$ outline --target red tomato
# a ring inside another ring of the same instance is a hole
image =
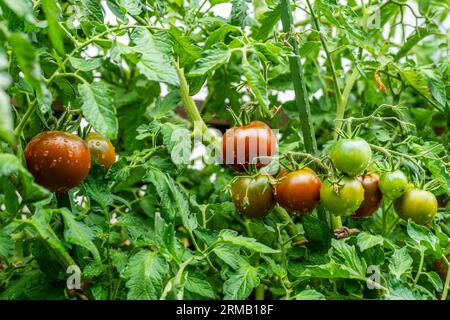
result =
[[[305,168],[294,172],[283,174],[276,185],[275,190],[275,197],[278,203],[284,208],[290,212],[296,214],[302,214],[310,212],[316,207],[320,199],[320,195],[321,181],[314,171],[308,168]]]
[[[33,175],[36,182],[53,192],[63,193],[81,183],[89,172],[91,160],[89,150],[86,144],[82,139],[75,135],[59,131],[45,131],[32,138],[24,149],[24,153],[28,169]]]
[[[266,158],[276,155],[277,139],[275,134],[267,124],[259,121],[252,121],[248,125],[229,129],[225,133],[222,140],[222,155],[224,163],[236,171],[243,171],[252,164],[255,164],[258,169],[270,163],[270,159]]]
[[[361,183],[364,189],[364,199],[362,203],[356,212],[352,217],[355,219],[370,217],[379,207],[383,199],[383,195],[378,187],[380,179],[379,175],[375,173],[363,176],[359,176],[358,179]]]

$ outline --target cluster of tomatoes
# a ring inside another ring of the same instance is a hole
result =
[[[45,131],[35,136],[29,141],[24,150],[24,154],[28,169],[34,177],[36,182],[52,192],[63,193],[80,184],[88,174],[91,166],[91,156],[95,158],[106,170],[115,162],[116,156],[114,147],[108,139],[97,133],[91,132],[86,136],[86,141],[75,135],[60,131]]]
[[[411,219],[417,223],[425,225],[429,223],[437,212],[437,200],[431,192],[415,188],[408,180],[404,173],[398,170],[386,172],[380,175],[374,172],[366,173],[372,156],[370,145],[362,138],[340,139],[331,148],[330,157],[333,165],[340,173],[334,180],[326,179],[322,182],[319,176],[311,169],[306,167],[290,172],[283,168],[277,173],[276,177],[261,172],[253,176],[243,175],[236,176],[231,185],[231,191],[232,199],[237,210],[244,216],[250,218],[260,218],[266,216],[274,207],[276,203],[292,214],[309,214],[320,202],[329,212],[336,216],[351,216],[355,219],[370,217],[379,207],[385,197],[392,201],[397,215],[406,220]],[[222,141],[222,157],[234,161],[225,163],[233,169],[241,173],[253,166],[260,169],[263,165],[258,158],[275,156],[276,137],[271,128],[262,122],[255,121],[247,125],[231,129],[226,132]],[[262,155],[260,146],[253,153],[249,151],[252,141],[266,146]],[[238,157],[243,151],[245,156]]]

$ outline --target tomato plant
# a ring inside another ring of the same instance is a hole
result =
[[[448,300],[450,283],[450,157],[449,64],[448,56],[449,7],[445,1],[355,0],[340,1],[320,0],[79,0],[0,0],[0,299],[133,300],[137,299],[220,300],[386,299]]]

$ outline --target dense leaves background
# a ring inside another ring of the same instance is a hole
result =
[[[291,8],[295,14],[295,33],[281,32],[282,2],[274,0],[191,1],[175,0],[68,0],[0,0],[0,281],[0,299],[249,299],[445,299],[449,287],[448,262],[441,260],[441,280],[434,262],[449,254],[450,217],[449,132],[448,4],[443,1],[378,1],[334,0],[292,1]],[[273,214],[261,220],[244,220],[235,210],[227,190],[234,173],[202,157],[201,146],[191,139],[193,121],[204,119],[207,125],[223,130],[234,123],[227,106],[238,113],[242,105],[252,109],[251,117],[268,122],[281,133],[280,153],[305,150],[299,112],[292,93],[294,89],[289,66],[293,45],[298,45],[319,155],[326,155],[335,136],[335,126],[359,128],[359,134],[372,144],[374,168],[385,169],[399,165],[415,184],[429,187],[439,199],[440,209],[430,228],[399,220],[388,201],[369,221],[344,220],[345,224],[363,231],[341,240],[334,239],[330,223],[319,214],[293,218],[299,233],[309,241],[294,247],[286,221]],[[35,184],[23,161],[23,147],[36,134],[47,129],[59,129],[84,135],[92,129],[112,139],[120,158],[107,173],[96,164],[83,184],[68,193],[69,203],[63,208],[55,195]],[[67,267],[75,265],[83,271],[81,289],[66,289]],[[201,112],[198,120],[191,112],[185,81]],[[193,149],[200,150],[193,159],[182,152]]]

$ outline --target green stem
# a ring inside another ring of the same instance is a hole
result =
[[[424,251],[421,251],[420,254],[420,259],[419,268],[417,272],[416,276],[413,282],[414,285],[416,285],[419,279],[422,272],[424,261],[425,254]]]
[[[297,227],[292,220],[288,213],[283,208],[278,205],[276,205],[273,211],[273,212],[277,218],[283,222],[287,223],[286,228],[285,226],[286,231],[291,238],[292,238],[293,244],[297,244],[304,243],[306,239],[301,234],[300,235]]]
[[[194,135],[200,134],[203,140],[207,143],[213,144],[216,139],[209,133],[208,128],[202,118],[196,106],[194,101],[189,93],[189,86],[187,82],[185,77],[183,68],[180,67],[176,61],[175,64],[175,68],[179,79],[180,85],[180,92],[181,98],[187,114],[190,120],[194,127]]]
[[[331,218],[331,220],[332,226],[334,230],[339,229],[342,227],[342,221],[340,216],[336,216],[332,214],[330,218]]]
[[[37,106],[37,103],[34,102],[28,109],[20,121],[14,132],[14,135],[19,138],[22,133],[23,129],[31,116],[35,111]]]
[[[341,129],[342,125],[342,120],[344,119],[346,106],[348,102],[349,96],[354,85],[358,78],[359,74],[359,72],[356,67],[355,67],[350,77],[347,82],[343,92],[339,99],[337,104],[336,117],[335,131],[335,135],[336,135],[338,130]]]
[[[264,300],[265,294],[265,286],[262,284],[260,284],[260,285],[256,287],[255,292],[255,300]]]
[[[450,263],[446,256],[444,254],[443,258],[446,263],[447,267],[447,273],[445,282],[443,292],[441,298],[441,300],[446,300],[447,298],[448,292],[450,288],[449,289],[450,283]]]
[[[75,73],[57,73],[53,76],[56,78],[57,77],[68,77],[66,76],[72,77],[77,79],[81,82],[87,84],[88,84],[88,81],[84,79],[84,78],[79,75]]]
[[[42,233],[42,229],[36,225],[33,221],[29,220],[24,220],[26,221],[21,220],[20,222],[30,225],[36,231],[39,236],[49,248],[51,248],[62,265],[67,268],[68,267],[72,265],[76,265],[75,261],[72,258],[69,254],[62,249],[59,245],[48,239],[48,236]]]

